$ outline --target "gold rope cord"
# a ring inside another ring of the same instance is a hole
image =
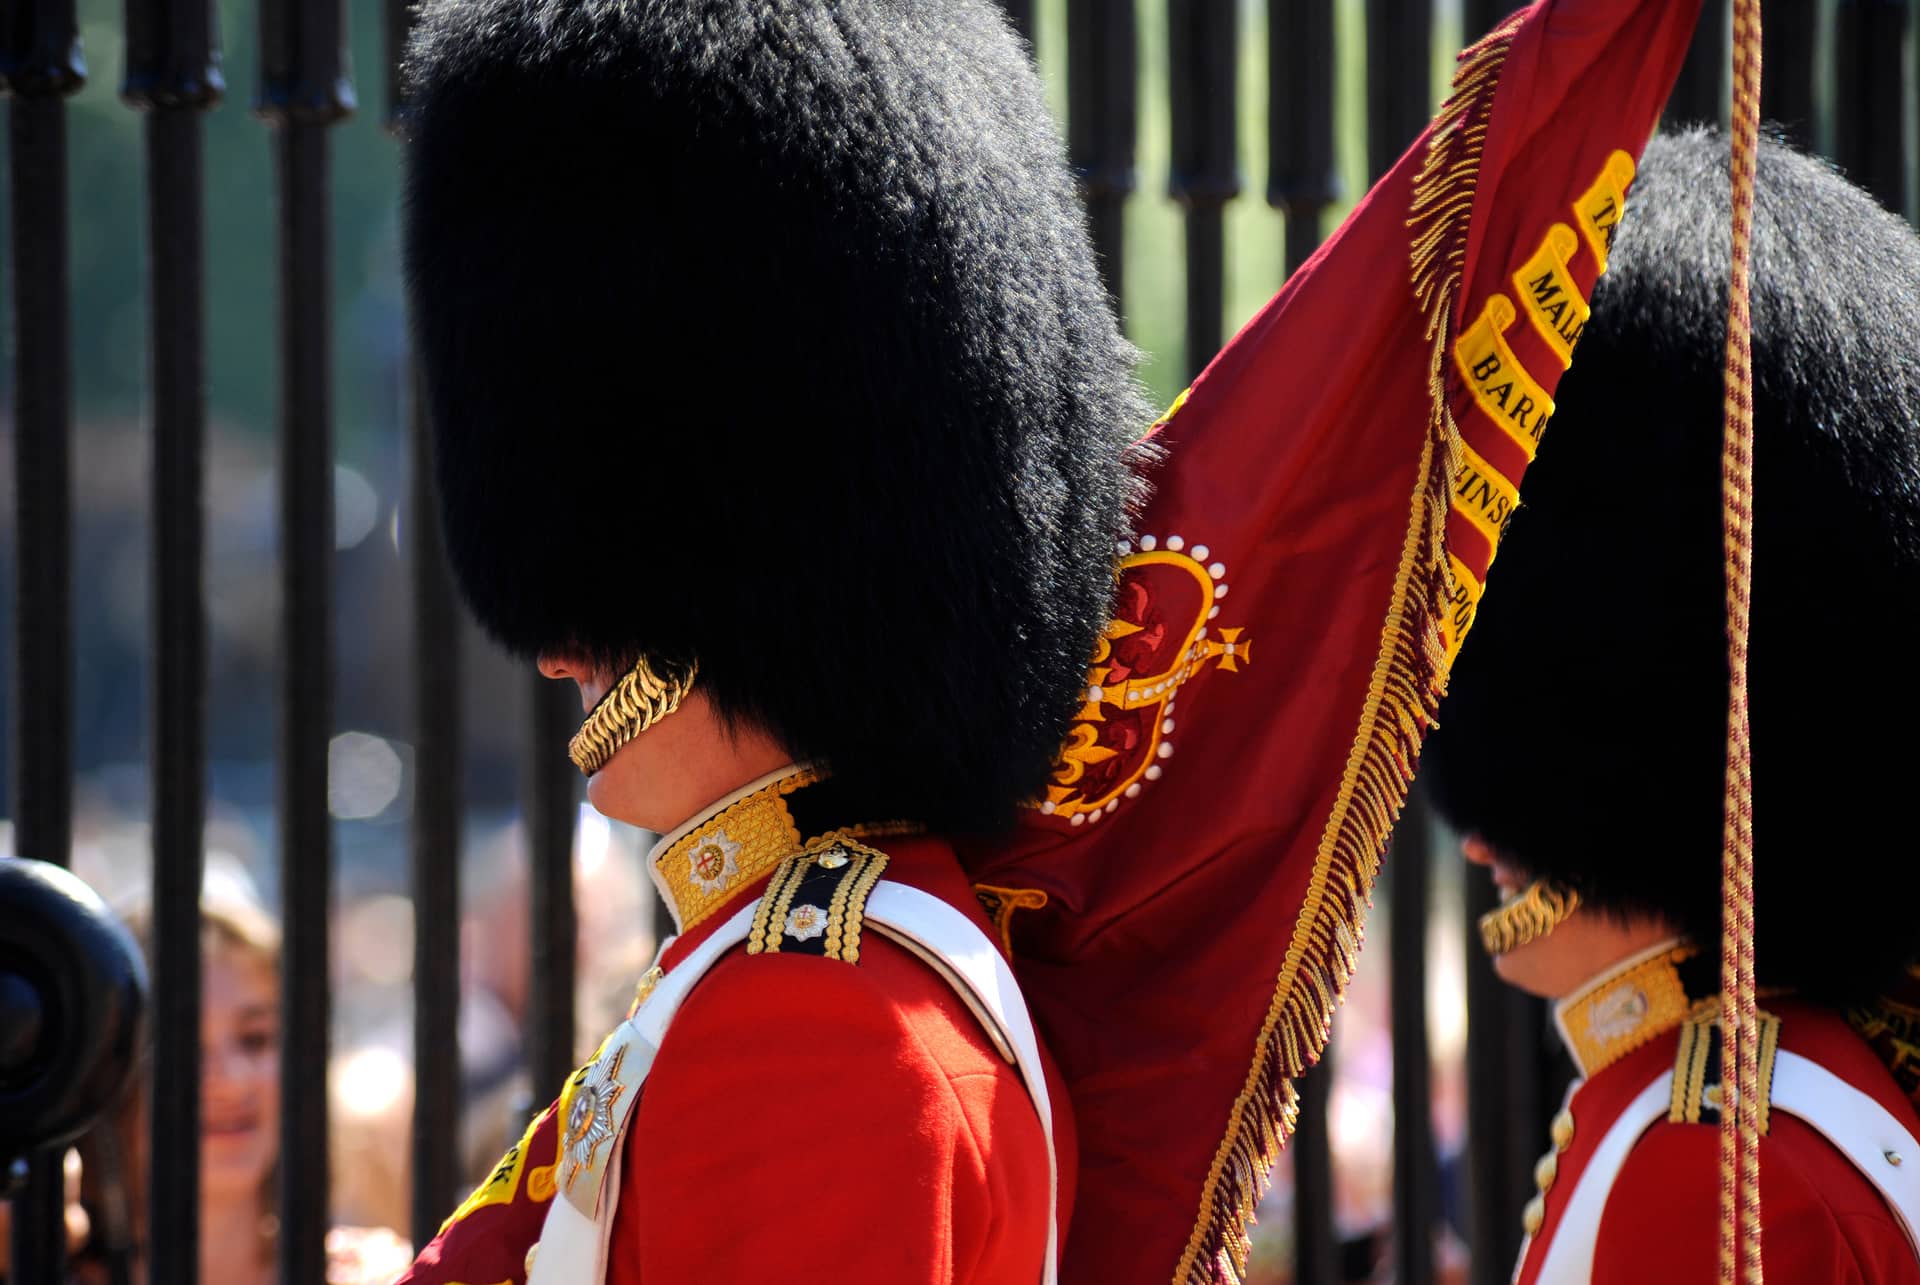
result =
[[[1753,840],[1751,754],[1747,683],[1751,590],[1753,490],[1753,382],[1751,362],[1750,266],[1761,69],[1760,0],[1734,0],[1734,74],[1731,137],[1732,245],[1727,337],[1723,448],[1723,526],[1730,681],[1723,842],[1723,926],[1721,946],[1723,1086],[1727,1078],[1726,1055],[1732,1053],[1737,1074],[1736,1109],[1721,1115],[1721,1201],[1720,1278],[1724,1285],[1762,1285],[1759,1171],[1759,1039],[1754,964]]]

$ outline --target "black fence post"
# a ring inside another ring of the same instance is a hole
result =
[[[1311,255],[1322,239],[1322,212],[1343,195],[1334,155],[1334,8],[1332,0],[1268,0],[1269,71],[1267,201],[1285,214],[1285,270],[1290,274]]]
[[[415,1246],[426,1245],[460,1194],[459,1138],[462,1101],[458,1032],[460,1001],[460,860],[462,769],[460,613],[445,560],[434,497],[431,444],[416,373],[410,377],[410,571],[414,604],[415,729],[412,894],[415,930],[413,975],[415,1099],[413,1108],[411,1226]]]
[[[1168,0],[1172,150],[1170,193],[1186,210],[1186,375],[1191,380],[1213,357],[1223,344],[1225,255],[1224,207],[1242,188],[1237,156],[1237,0]]]
[[[278,215],[282,644],[283,669],[279,761],[279,823],[283,933],[282,1081],[300,1087],[301,1109],[284,1110],[281,1129],[279,1215],[279,1269],[284,1285],[310,1285],[325,1278],[329,1180],[327,1080],[331,1013],[329,923],[333,889],[332,836],[327,787],[331,720],[331,561],[334,553],[330,306],[329,127],[353,110],[340,0],[262,0],[260,18],[262,76],[256,111],[271,127]]]
[[[462,1080],[457,1038],[460,1006],[460,858],[463,755],[461,717],[461,615],[446,562],[435,500],[432,441],[417,366],[410,362],[405,379],[409,470],[409,573],[413,599],[414,787],[411,888],[414,919],[414,1101],[411,1126],[410,1228],[414,1246],[427,1245],[458,1198]],[[410,0],[386,0],[387,68],[387,125],[394,132],[403,126],[406,105],[403,60],[415,10]]]
[[[63,866],[70,860],[72,789],[71,438],[72,412],[65,97],[79,88],[85,78],[73,0],[16,0],[0,21],[0,86],[10,91],[9,123],[15,354],[14,479],[17,521],[12,811],[16,853]],[[66,1272],[61,1155],[48,1152],[25,1162],[25,1181],[13,1203],[12,1278],[23,1281],[60,1280]]]
[[[1463,43],[1471,45],[1486,35],[1509,14],[1524,6],[1526,0],[1465,0],[1463,8]]]
[[[1329,1041],[1317,1062],[1296,1082],[1299,1095],[1295,1131],[1287,1146],[1293,1163],[1294,1237],[1294,1285],[1340,1285],[1341,1252],[1334,1207],[1334,1176],[1328,1127],[1328,1104],[1335,1077],[1334,1048]]]
[[[200,898],[204,859],[207,645],[204,575],[204,448],[206,412],[203,113],[223,95],[215,17],[208,0],[130,0],[126,7],[127,61],[121,96],[146,115],[149,292],[152,401],[151,697],[152,865],[151,962],[154,1050],[149,1116],[149,1157],[168,1157],[164,1181],[147,1181],[148,1272],[153,1281],[192,1281],[198,1270],[202,948]]]
[[[1426,1282],[1433,1279],[1434,1235],[1438,1227],[1438,1182],[1432,1126],[1431,1073],[1425,996],[1427,919],[1429,914],[1433,836],[1431,817],[1421,793],[1413,792],[1395,829],[1388,861],[1393,1120],[1395,1281]]]
[[[1763,33],[1762,119],[1766,124],[1780,126],[1795,146],[1806,150],[1814,146],[1815,72],[1818,35],[1818,6],[1812,2],[1771,6],[1764,14]]]
[[[1536,1159],[1550,1147],[1549,1125],[1568,1079],[1564,1063],[1550,1043],[1545,1002],[1507,985],[1498,977],[1480,942],[1477,923],[1499,901],[1491,880],[1483,871],[1467,872],[1464,931],[1466,935],[1468,1131],[1468,1219],[1472,1285],[1507,1285],[1522,1238],[1521,1213],[1535,1192],[1532,1174]]]
[[[1663,121],[1670,126],[1693,123],[1723,123],[1729,107],[1729,88],[1731,72],[1731,10],[1729,0],[1707,0],[1701,11],[1692,41],[1667,106]]]
[[[1852,181],[1868,190],[1890,210],[1907,216],[1910,187],[1907,160],[1908,141],[1917,125],[1908,106],[1906,78],[1915,73],[1907,55],[1913,35],[1914,15],[1908,0],[1839,0],[1836,16],[1833,143],[1838,163]]]
[[[1374,180],[1385,173],[1428,124],[1432,111],[1433,0],[1365,0],[1368,93],[1367,150],[1369,174]]]
[[[575,1010],[577,918],[574,899],[572,848],[576,821],[579,774],[566,753],[567,743],[583,716],[574,685],[532,676],[525,762],[530,871],[531,927],[528,1060],[535,1109],[557,1094],[575,1065]]]
[[[1124,204],[1138,182],[1135,167],[1137,127],[1137,32],[1134,0],[1066,0],[1068,47],[1068,139],[1070,159],[1080,177],[1088,209],[1090,232],[1103,277],[1117,310],[1124,314]]]

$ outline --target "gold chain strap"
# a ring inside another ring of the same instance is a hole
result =
[[[570,742],[568,754],[583,774],[590,776],[601,769],[626,744],[677,709],[695,681],[698,671],[697,660],[682,673],[673,671],[663,677],[654,670],[644,655],[596,705]]]
[[[1579,895],[1574,890],[1542,878],[1533,882],[1523,892],[1481,917],[1478,924],[1484,949],[1492,956],[1504,955],[1550,933],[1574,913],[1580,905]]]

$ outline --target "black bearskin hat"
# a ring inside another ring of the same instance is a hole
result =
[[[567,649],[622,668],[637,655],[699,663],[700,684],[724,715],[762,725],[799,758],[828,763],[863,812],[950,828],[991,828],[1041,788],[1066,730],[1113,593],[1115,554],[1139,483],[1126,452],[1151,420],[1097,272],[1071,178],[1025,49],[990,0],[428,0],[411,48],[404,249],[448,545],[458,580],[484,627],[518,654]]]
[[[1549,431],[1490,576],[1491,597],[1460,657],[1423,765],[1439,809],[1462,831],[1476,831],[1534,875],[1554,876],[1606,911],[1663,911],[1709,949],[1719,940],[1726,680],[1720,465],[1730,203],[1726,138],[1702,130],[1652,141]],[[1758,978],[1840,1003],[1868,994],[1920,951],[1920,873],[1913,823],[1920,689],[1920,236],[1823,165],[1770,141],[1761,144],[1754,230],[1755,522],[1749,685],[1754,777]]]

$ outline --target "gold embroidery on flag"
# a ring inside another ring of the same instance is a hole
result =
[[[1462,441],[1460,466],[1455,476],[1452,506],[1487,536],[1496,549],[1505,526],[1519,502],[1517,488]]]
[[[1564,224],[1552,224],[1535,254],[1511,277],[1523,309],[1536,330],[1560,359],[1563,368],[1570,364],[1573,350],[1591,312],[1566,265],[1579,247],[1575,232]]]
[[[1573,205],[1575,222],[1596,261],[1599,272],[1605,273],[1619,223],[1624,214],[1627,190],[1635,175],[1635,164],[1627,152],[1616,150],[1610,156],[1595,182]]]
[[[1453,353],[1458,372],[1481,409],[1498,424],[1531,463],[1555,407],[1553,399],[1526,371],[1507,344],[1503,331],[1518,318],[1513,304],[1503,293],[1491,295],[1477,320],[1454,342]]]
[[[1447,613],[1443,620],[1443,630],[1446,641],[1446,661],[1450,667],[1474,621],[1484,591],[1482,581],[1454,554],[1449,551],[1448,558],[1451,571],[1452,591]]]
[[[509,1148],[488,1175],[442,1223],[441,1233],[479,1208],[510,1202],[520,1187],[520,1180],[534,1133],[551,1112],[550,1108],[540,1114],[529,1124],[519,1141]]]

